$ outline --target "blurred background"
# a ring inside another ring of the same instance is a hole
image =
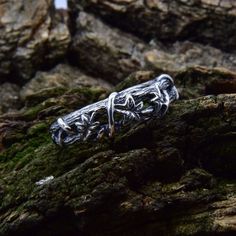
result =
[[[138,1],[89,1],[43,0],[36,2],[16,1],[1,2],[1,9],[0,81],[1,85],[0,94],[2,98],[0,102],[0,113],[21,109],[25,105],[27,96],[43,89],[79,85],[79,79],[91,84],[98,83],[103,87],[111,89],[115,85],[122,81],[130,74],[141,70],[152,72],[156,75],[163,73],[168,73],[175,78],[182,98],[192,98],[209,94],[232,93],[236,90],[234,70],[236,64],[235,53],[235,2],[228,0],[216,1],[199,0],[183,1],[160,1],[150,0],[142,3]],[[74,76],[77,72],[81,76]]]

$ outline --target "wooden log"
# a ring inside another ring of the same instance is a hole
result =
[[[236,151],[235,147],[236,111],[235,103],[236,95],[228,95],[208,96],[190,100],[184,100],[173,103],[169,111],[163,119],[144,125],[139,126],[127,132],[122,132],[116,135],[114,140],[104,140],[94,143],[81,143],[65,148],[56,147],[49,138],[48,126],[59,114],[68,112],[80,102],[80,106],[98,99],[99,94],[97,90],[85,88],[78,93],[71,91],[28,108],[22,113],[1,117],[1,138],[0,171],[1,175],[0,184],[1,201],[0,210],[0,235],[31,235],[33,231],[37,235],[137,235],[207,235],[218,234],[227,235],[236,233],[235,222],[236,187],[235,180],[235,159]]]

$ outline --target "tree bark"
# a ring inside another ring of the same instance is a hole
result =
[[[231,93],[236,91],[236,75],[234,71],[236,68],[236,56],[233,54],[225,53],[212,47],[189,42],[176,43],[170,47],[165,47],[154,43],[148,44],[136,37],[104,23],[94,16],[85,12],[80,12],[76,22],[77,22],[76,32],[72,40],[72,45],[70,51],[71,59],[71,63],[82,68],[88,73],[96,77],[99,75],[106,80],[116,84],[124,79],[127,75],[138,70],[154,70],[156,74],[163,73],[168,73],[174,77],[179,89],[182,98],[194,98],[208,94]]]
[[[55,11],[53,0],[26,1],[22,0],[18,1],[12,0],[5,1],[1,0],[0,5],[1,12],[0,13],[0,83],[7,81],[16,82],[22,84],[22,81],[28,80],[32,78],[37,70],[44,68],[48,69],[54,65],[65,56],[70,42],[70,33],[66,22],[68,19],[60,13]]]
[[[116,0],[112,1],[106,0],[100,0],[96,1],[92,0],[85,1],[73,0],[69,0],[69,5],[73,13],[77,9],[82,9],[99,15],[106,21],[130,32],[132,32],[148,41],[155,38],[165,43],[172,43],[178,40],[189,40],[211,45],[231,52],[236,50],[236,35],[233,33],[236,26],[236,5],[235,1],[221,0],[205,0],[197,1],[193,0],[187,1],[178,0],[170,1],[146,0],[148,1],[130,0]]]
[[[145,1],[133,0],[91,0],[85,1],[69,0],[70,26],[65,20],[63,11],[55,12],[52,0],[28,1],[0,1],[0,20],[2,37],[0,41],[0,80],[18,81],[18,85],[10,83],[1,84],[0,95],[0,112],[8,111],[0,116],[0,236],[63,235],[90,236],[168,235],[173,236],[220,235],[227,236],[236,234],[236,184],[235,180],[236,158],[236,92],[235,17],[235,2],[228,0],[185,0],[163,1],[149,0]],[[172,76],[180,94],[180,100],[171,104],[164,118],[122,130],[115,134],[114,138],[106,138],[93,142],[82,142],[66,147],[58,147],[52,142],[49,132],[50,125],[58,118],[70,112],[107,97],[111,92],[118,91],[154,78],[164,72]],[[50,70],[45,65],[52,65],[57,62],[61,64]],[[47,71],[37,71],[42,67]],[[17,77],[10,78],[13,73]]]
[[[235,180],[235,139],[236,119],[235,95],[228,95],[208,96],[190,100],[183,100],[172,104],[169,111],[163,119],[154,121],[137,127],[127,132],[122,132],[116,135],[114,140],[104,140],[94,143],[79,143],[70,147],[61,148],[51,143],[47,126],[62,112],[65,113],[78,106],[78,93],[71,91],[28,108],[24,112],[14,115],[1,117],[2,150],[1,159],[1,193],[0,235],[31,235],[33,231],[37,235],[111,235],[203,235],[235,233],[235,197],[236,189]],[[91,89],[80,89],[80,106],[98,99],[104,91]],[[38,181],[52,175],[54,178],[39,185]],[[138,80],[143,72],[139,72],[134,78]],[[38,95],[30,98],[37,100]],[[120,88],[127,86],[124,82]]]

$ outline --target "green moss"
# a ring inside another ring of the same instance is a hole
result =
[[[179,155],[177,151],[165,153],[158,150],[164,150],[167,144],[172,147],[172,143],[168,143],[163,146],[157,145],[158,149],[154,153],[154,148],[147,149],[148,137],[153,141],[153,148],[157,141],[151,134],[161,137],[160,132],[166,134],[172,139],[179,138],[179,132],[174,130],[177,123],[175,119],[183,119],[180,128],[186,129],[194,137],[196,129],[204,129],[208,126],[204,126],[205,116],[195,119],[191,119],[199,105],[200,101],[176,102],[162,121],[168,123],[164,129],[149,129],[145,134],[145,127],[134,128],[125,134],[122,132],[112,141],[105,140],[94,143],[77,143],[71,146],[61,148],[53,143],[48,131],[50,123],[55,120],[58,114],[64,114],[71,110],[98,100],[105,92],[99,89],[84,88],[71,90],[56,98],[50,98],[34,107],[26,108],[21,118],[23,124],[27,124],[21,129],[12,129],[11,144],[0,155],[0,174],[5,177],[0,180],[0,189],[4,193],[0,197],[1,211],[16,211],[18,205],[28,204],[34,206],[30,201],[35,198],[40,209],[41,202],[48,201],[44,206],[49,208],[54,204],[59,204],[63,201],[67,202],[74,201],[73,206],[81,207],[82,195],[89,194],[95,190],[98,197],[104,196],[102,192],[111,191],[117,198],[115,191],[109,184],[119,189],[118,185],[122,180],[129,189],[127,193],[144,200],[137,209],[142,211],[147,209],[152,217],[161,212],[161,220],[157,217],[157,224],[164,220],[169,226],[162,232],[169,232],[173,235],[192,235],[210,231],[212,226],[211,217],[199,204],[206,206],[212,199],[221,198],[235,191],[235,183],[230,187],[228,182],[216,184],[212,184],[212,176],[208,173],[201,169],[196,169],[182,178],[168,184],[160,180],[155,172],[160,168],[160,164],[155,157],[157,152],[159,157],[174,157]],[[235,154],[235,142],[230,138],[226,143],[221,141],[219,143],[224,143],[224,148],[218,149],[217,154],[223,157]],[[55,182],[42,188],[35,185],[37,181],[51,175],[55,177]],[[168,162],[164,170],[173,164],[174,168],[180,169],[178,165],[178,159],[173,158],[173,162]],[[212,119],[213,126],[218,128],[221,123],[217,117]],[[149,194],[156,201],[153,209],[148,203]],[[144,193],[138,188],[143,185],[148,186]],[[138,148],[137,144],[138,140],[144,148],[142,152]],[[186,151],[181,145],[178,150]],[[151,183],[158,180],[156,185],[147,183]],[[117,152],[112,150],[118,146]],[[128,149],[120,153],[124,147]],[[108,155],[101,151],[107,151]],[[171,169],[170,174],[175,173]],[[72,197],[68,201],[67,196]],[[134,200],[135,205],[139,202]],[[192,205],[196,202],[196,207]]]
[[[48,133],[41,133],[34,137],[24,136],[24,140],[23,140],[19,143],[14,144],[10,147],[1,153],[0,156],[1,163],[5,164],[0,168],[3,169],[3,166],[5,171],[9,171],[14,169],[17,165],[19,168],[19,162],[22,167],[22,163],[26,164],[33,159],[35,150],[38,147],[48,142],[51,142],[50,137]],[[27,160],[29,161],[27,163],[26,159]]]
[[[120,91],[135,85],[141,83],[142,83],[154,78],[155,74],[153,71],[138,71],[134,73],[133,73],[130,75],[116,86],[114,90],[115,91]]]
[[[69,95],[69,94],[74,95],[78,95],[82,98],[78,100],[78,104],[84,105],[86,103],[94,102],[98,100],[100,96],[106,92],[105,90],[100,88],[101,87],[85,87],[81,88],[75,88],[70,90],[66,93],[64,94]]]
[[[22,114],[22,118],[27,121],[30,121],[36,119],[38,114],[44,107],[42,104],[40,104],[34,107],[29,108]]]
[[[96,87],[92,88],[88,87],[83,87],[85,88],[78,88],[70,90],[59,89],[59,92],[53,90],[58,97],[57,98],[53,97],[46,98],[42,93],[42,98],[43,102],[40,103],[36,102],[34,103],[32,102],[29,107],[26,107],[24,111],[23,111],[20,118],[26,121],[31,121],[36,119],[42,116],[47,115],[49,114],[54,116],[58,114],[62,109],[65,113],[70,111],[72,109],[78,108],[81,106],[87,105],[91,103],[92,102],[97,101],[101,95],[105,93],[105,90]],[[40,98],[40,93],[36,95],[39,96]],[[35,104],[34,106],[30,106],[33,104]],[[34,97],[31,98],[34,99]]]
[[[44,91],[40,93],[31,96],[31,100],[40,101],[36,99],[40,96],[45,99],[44,93],[49,92],[51,97],[53,93],[56,96],[64,94],[56,99],[52,98],[46,99],[45,101],[33,107],[26,107],[22,114],[20,115],[20,119],[27,121],[34,121],[28,128],[21,128],[18,130],[13,130],[12,133],[7,132],[7,138],[8,148],[0,154],[0,164],[1,162],[0,171],[7,171],[24,168],[28,163],[35,159],[40,158],[40,154],[46,159],[51,157],[53,153],[48,149],[46,149],[48,153],[44,153],[45,148],[48,144],[52,144],[52,140],[48,131],[50,124],[55,118],[47,118],[47,120],[37,121],[37,120],[44,112],[46,117],[49,115],[55,116],[55,110],[51,108],[56,105],[67,106],[67,110],[71,107],[83,105],[97,100],[100,95],[104,93],[104,90],[97,88],[91,88],[78,88],[67,91],[64,89],[60,88],[48,91]],[[60,152],[66,156],[74,156],[79,155],[86,159],[91,153],[92,151],[84,144],[78,147],[74,146],[66,149],[66,152]],[[72,167],[74,162],[70,160],[65,162],[65,168],[67,169]],[[60,148],[55,146],[56,150],[55,157],[52,158],[58,157],[58,153]],[[61,110],[67,112],[66,108]],[[58,175],[62,171],[57,171]]]
[[[185,212],[185,216],[175,220],[171,221],[170,225],[174,226],[173,227],[173,231],[174,235],[179,235],[183,236],[192,235],[200,235],[203,233],[211,232],[212,230],[213,224],[213,220],[209,212],[202,212],[199,210],[201,212],[196,212],[194,215],[193,212],[188,212],[191,214],[187,214],[187,212]]]
[[[39,133],[44,132],[47,130],[48,130],[49,126],[48,123],[42,122],[38,122],[40,123],[37,123],[29,128],[27,132],[29,136],[34,136],[34,135]]]
[[[57,87],[53,88],[40,90],[40,92],[32,94],[32,95],[27,96],[25,100],[28,107],[31,107],[36,105],[48,99],[48,98],[57,97],[64,94],[67,90],[66,88],[62,87]]]
[[[0,153],[0,175],[5,176],[4,185],[4,195],[1,204],[2,209],[12,204],[16,204],[29,195],[35,187],[35,182],[47,176],[52,175],[56,177],[62,175],[75,167],[96,152],[98,152],[107,148],[105,144],[96,143],[94,146],[88,143],[80,143],[67,147],[62,148],[54,144],[51,139],[50,135],[48,131],[49,125],[49,121],[40,121],[39,123],[35,122],[28,129],[21,140],[13,144]]]

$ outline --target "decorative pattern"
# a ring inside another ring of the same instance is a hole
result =
[[[87,106],[62,117],[57,119],[57,121],[52,124],[50,130],[54,142],[59,145],[66,145],[71,144],[77,141],[97,140],[98,139],[105,135],[110,137],[124,126],[131,126],[131,124],[138,124],[148,120],[162,117],[168,109],[170,103],[178,98],[178,92],[174,84],[173,80],[169,75],[163,74],[153,80],[131,87],[120,92],[112,92],[108,98]]]

